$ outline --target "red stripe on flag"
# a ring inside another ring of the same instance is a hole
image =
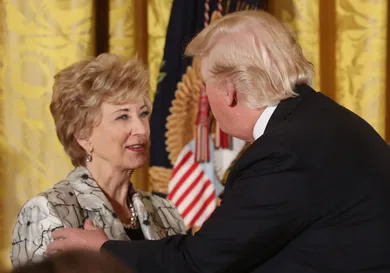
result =
[[[186,172],[180,179],[176,185],[174,187],[169,194],[169,199],[172,199],[175,194],[177,191],[188,178],[194,171],[199,165],[197,162],[194,162],[191,166]]]
[[[198,183],[202,177],[203,176],[203,172],[200,172],[199,174],[191,184],[185,191],[177,201],[175,204],[176,207],[179,207],[182,202],[193,189]]]
[[[195,215],[190,223],[191,226],[195,224],[195,223],[198,219],[204,212],[205,208],[211,203],[209,202],[215,202],[215,194],[211,194],[203,204],[201,208],[198,211],[196,215]],[[208,214],[207,217],[209,216]]]
[[[174,169],[172,173],[171,177],[174,177],[180,168],[187,162],[190,157],[191,157],[192,153],[191,151],[188,151],[183,158]]]
[[[211,185],[208,184],[210,183],[209,180],[207,180],[205,184],[204,184],[199,192],[193,200],[188,206],[182,214],[181,214],[184,219],[187,215],[193,208],[198,202],[207,188]],[[209,183],[207,183],[208,181]]]
[[[197,162],[193,151],[187,147],[185,147],[180,154],[180,158],[175,165],[170,181],[168,193],[168,200],[176,199],[174,204],[178,209],[180,211],[186,225],[200,224],[201,226],[200,220],[204,221],[210,216],[210,212],[214,210],[216,206],[212,207],[212,202],[215,202],[216,195],[213,184],[211,182],[208,178],[200,163]],[[197,144],[202,146],[202,143]]]

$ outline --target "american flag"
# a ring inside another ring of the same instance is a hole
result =
[[[177,208],[187,226],[193,226],[200,227],[203,223],[209,217],[216,207],[216,192],[213,184],[203,169],[201,163],[195,161],[195,156],[189,144],[184,147],[174,165],[172,175],[168,187],[168,198]]]

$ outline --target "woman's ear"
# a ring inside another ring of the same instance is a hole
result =
[[[77,139],[78,144],[88,153],[91,149],[92,150],[91,144],[90,144],[89,140],[85,139]]]
[[[90,153],[93,149],[92,144],[89,138],[81,136],[83,135],[81,134],[77,135],[79,136],[75,136],[75,138],[79,145],[88,153]]]

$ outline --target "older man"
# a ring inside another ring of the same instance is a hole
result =
[[[228,15],[207,27],[188,45],[187,54],[201,58],[201,71],[212,111],[223,130],[233,136],[253,143],[235,164],[228,178],[223,202],[195,236],[173,236],[157,241],[140,241],[134,242],[108,241],[103,232],[88,224],[87,231],[64,229],[53,232],[53,237],[64,239],[54,241],[49,247],[53,250],[81,247],[108,251],[139,272],[260,272],[264,273],[365,272],[375,273],[390,272],[390,156],[389,147],[370,125],[356,115],[311,88],[313,70],[290,31],[269,14],[259,11],[243,11]]]

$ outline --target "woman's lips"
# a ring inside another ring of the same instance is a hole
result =
[[[145,145],[143,144],[136,144],[132,145],[126,146],[126,150],[127,149],[134,152],[144,152],[145,148]]]

